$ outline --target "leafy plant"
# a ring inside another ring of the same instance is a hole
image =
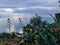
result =
[[[42,19],[41,21],[41,16],[40,18],[37,14],[36,17],[35,17],[31,19],[30,24],[28,24],[28,25],[24,27],[24,34],[26,43],[30,44],[30,45],[34,44],[39,45],[56,45],[56,39],[53,33],[53,32],[49,27],[47,23],[43,23]]]

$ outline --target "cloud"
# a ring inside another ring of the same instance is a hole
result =
[[[24,10],[29,9],[25,7],[21,7],[23,8],[16,8],[16,10]]]
[[[0,13],[0,18],[15,18],[15,19],[19,18],[23,19],[28,18],[26,19],[31,18],[34,16],[36,15],[34,14],[28,14],[16,13]],[[49,14],[47,16],[45,15],[38,14],[39,16],[44,17],[50,17]]]
[[[38,9],[43,9],[52,10],[56,8],[57,7],[46,7],[42,6],[44,7],[40,6],[33,6],[35,7],[31,7],[29,8]]]
[[[9,13],[10,12],[14,12],[14,10],[10,8],[6,8],[8,9],[3,9],[4,11]]]
[[[32,7],[27,7],[15,8],[0,8],[0,18],[2,14],[2,16],[5,15],[8,17],[9,16],[20,15],[31,15],[32,13],[32,15],[36,13],[37,12],[39,12],[40,15],[48,15],[49,11],[51,13],[57,10],[58,9],[60,8],[54,7],[50,7],[46,6],[48,7],[44,6],[30,6]],[[23,17],[24,17],[25,16],[23,16]],[[28,16],[26,16],[26,17],[27,17]]]
[[[12,8],[0,8],[0,13],[13,13],[14,11],[14,9]]]
[[[52,10],[56,9],[56,7],[52,7],[40,6],[31,6],[33,7],[28,7],[16,8],[19,10],[24,10],[35,9],[41,9]]]
[[[12,29],[14,30],[20,30],[20,26],[19,28],[18,24],[19,26],[18,21],[19,16],[25,24],[26,23],[34,16],[35,16],[36,11],[37,12],[39,16],[43,17],[44,19],[45,21],[45,19],[51,22],[52,22],[51,19],[51,18],[48,13],[56,13],[54,12],[58,9],[59,10],[58,6],[57,8],[58,4],[58,0],[49,0],[51,1],[47,0],[0,0],[0,29],[3,33],[4,30],[5,32],[7,27],[6,26],[7,23],[6,22],[7,18],[11,18],[11,19],[13,23]],[[23,31],[18,31],[21,32]],[[54,15],[53,14],[53,16],[54,16]],[[13,28],[13,26],[14,26],[14,27]],[[14,29],[14,28],[15,28],[16,29]]]
[[[18,28],[19,23],[18,18],[10,18],[11,22],[11,32],[15,32],[16,30],[16,32],[20,31],[20,28],[21,24]],[[3,32],[9,32],[7,20],[7,18],[0,18],[0,33]],[[16,19],[16,20],[15,21],[15,19]],[[15,26],[16,26],[16,27],[15,28]]]
[[[49,0],[0,0],[0,7],[16,7],[17,8],[17,7],[30,7],[30,6],[37,6],[38,5],[38,6],[41,6],[42,5],[42,6],[45,6],[48,5],[49,6],[49,5],[52,6],[52,5],[55,5],[56,7],[58,0],[50,0],[50,1]],[[36,4],[39,3],[39,4]],[[41,5],[40,5],[41,4]],[[43,4],[43,5],[42,5]]]
[[[0,33],[5,32],[6,32],[6,18],[1,19],[0,17]]]
[[[30,10],[34,9],[32,10],[38,9],[49,10],[53,10],[58,8],[56,7],[52,7],[40,6],[33,6],[29,7],[25,7],[13,8],[0,8],[0,13],[5,13],[3,14],[8,13],[14,13],[19,10],[20,11],[26,10]]]

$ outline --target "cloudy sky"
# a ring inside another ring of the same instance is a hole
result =
[[[28,21],[29,23],[30,18],[31,18],[36,15],[34,14],[36,13],[40,16],[42,16],[42,20],[46,20],[50,23],[54,22],[53,21],[53,20],[49,15],[49,13],[53,15],[54,17],[54,15],[58,10],[59,12],[59,6],[58,8],[59,3],[58,5],[58,0],[0,0],[0,32],[5,32],[7,29],[7,18],[10,18],[12,23],[12,28],[15,30],[19,30],[19,23],[18,18],[20,17],[21,18],[23,23],[26,24]]]

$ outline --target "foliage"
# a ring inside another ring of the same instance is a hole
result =
[[[29,43],[30,45],[34,44],[39,45],[56,45],[56,39],[51,29],[49,28],[48,23],[45,22],[45,23],[41,20],[41,16],[40,18],[37,14],[36,17],[32,18],[29,25],[28,23],[27,26],[24,27],[24,34],[26,43]]]
[[[16,33],[14,32],[12,34],[6,33],[5,32],[0,34],[0,40],[1,40],[0,45],[5,45],[3,44],[4,41],[5,43],[14,42],[20,44],[20,45],[57,45],[57,38],[56,38],[58,34],[53,32],[53,29],[50,28],[59,28],[60,29],[60,13],[57,14],[55,14],[55,18],[51,14],[52,18],[56,21],[53,23],[52,24],[47,23],[47,21],[42,21],[41,17],[36,14],[36,17],[34,17],[30,20],[30,23],[23,27],[23,34],[22,34],[23,36],[22,37],[17,37],[17,35],[16,34],[21,35],[19,33]],[[59,37],[58,37],[59,38]],[[1,39],[2,39],[2,40]],[[58,40],[59,41],[59,40]]]
[[[53,20],[54,19],[58,29],[58,35],[57,33],[58,37],[58,45],[60,45],[60,13],[56,13],[55,15],[55,19],[53,16]]]

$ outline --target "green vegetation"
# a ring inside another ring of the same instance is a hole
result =
[[[16,45],[59,45],[60,40],[59,37],[60,39],[59,35],[60,37],[59,31],[60,27],[60,13],[56,13],[58,14],[55,14],[55,19],[51,14],[51,16],[55,21],[55,22],[51,24],[47,23],[47,21],[42,21],[41,17],[36,14],[36,16],[31,19],[30,22],[30,23],[23,27],[23,34],[15,33],[13,32],[12,34],[6,33],[1,33],[0,36],[0,45],[6,45],[12,42],[13,43]],[[58,32],[54,32],[53,28],[54,29],[57,28],[59,29],[57,30]],[[19,35],[21,36],[18,36]]]

